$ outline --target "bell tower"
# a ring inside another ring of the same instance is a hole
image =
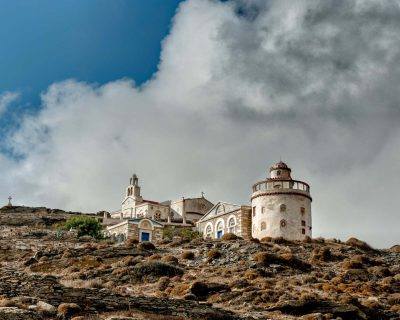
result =
[[[122,218],[131,218],[135,216],[135,207],[139,204],[143,202],[143,199],[141,195],[138,176],[135,174],[133,174],[127,187],[125,197],[122,203],[122,211],[121,209]]]
[[[139,180],[136,174],[133,174],[131,178],[130,179],[130,183],[126,190],[126,197],[131,197],[135,199],[135,200],[139,200],[139,202],[141,202],[140,187],[138,183]]]

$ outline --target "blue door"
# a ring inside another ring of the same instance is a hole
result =
[[[223,231],[221,230],[222,231],[217,231],[217,237],[218,239],[222,237]]]
[[[141,242],[148,241],[150,241],[150,233],[146,232],[142,232],[141,235]]]

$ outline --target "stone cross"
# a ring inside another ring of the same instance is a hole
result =
[[[11,202],[12,198],[11,196],[8,197],[9,203],[8,201],[8,206],[12,206]]]
[[[204,192],[202,190],[201,195],[203,199],[204,197]]]

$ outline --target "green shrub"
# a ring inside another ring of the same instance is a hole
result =
[[[198,231],[194,231],[190,229],[183,228],[181,229],[180,230],[180,236],[185,240],[191,241],[193,240],[201,237],[201,235]]]
[[[200,238],[201,234],[188,228],[181,228],[167,227],[163,229],[163,239],[173,240],[173,237],[180,237],[184,240],[189,241]]]
[[[78,237],[86,236],[90,236],[97,239],[103,239],[102,228],[101,223],[96,219],[92,217],[81,215],[83,216],[79,216],[73,217],[67,220],[63,225],[63,229],[68,230],[76,230],[78,234]]]

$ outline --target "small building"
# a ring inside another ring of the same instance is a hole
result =
[[[248,240],[251,236],[251,206],[244,206],[223,202],[219,202],[214,206],[197,222],[197,230],[202,233],[204,238],[209,239],[218,239],[227,233],[231,233]]]
[[[115,239],[120,242],[124,241],[128,239],[136,239],[140,242],[149,241],[158,241],[162,239],[162,232],[164,225],[158,222],[151,219],[141,218],[135,218],[131,219],[126,219],[119,223],[111,226],[107,227],[107,235]]]

